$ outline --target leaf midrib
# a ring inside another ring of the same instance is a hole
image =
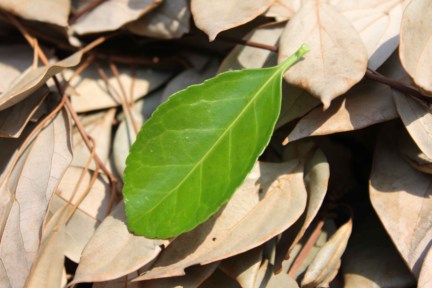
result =
[[[201,158],[196,164],[192,166],[190,171],[186,174],[180,182],[163,196],[160,201],[146,212],[142,214],[141,218],[150,213],[156,208],[168,197],[183,184],[202,163],[215,148],[226,135],[243,115],[249,107],[256,99],[267,86],[275,77],[280,75],[281,71],[287,69],[283,66],[275,66],[278,68],[272,76],[266,81],[249,102],[245,106],[234,120],[228,126],[225,130],[216,141]]]

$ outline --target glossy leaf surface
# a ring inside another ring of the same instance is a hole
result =
[[[280,110],[281,94],[281,80],[284,72],[309,50],[303,45],[295,54],[279,65],[271,68],[226,72],[199,85],[192,86],[175,94],[155,111],[153,115],[142,127],[126,161],[124,196],[129,229],[136,234],[152,238],[164,238],[173,237],[190,230],[206,220],[218,210],[231,196],[244,179],[269,141]]]

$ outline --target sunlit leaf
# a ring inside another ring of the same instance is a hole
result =
[[[199,85],[192,86],[175,94],[155,111],[153,115],[143,126],[128,156],[124,179],[125,185],[123,190],[129,229],[134,233],[153,238],[166,238],[175,236],[192,229],[209,218],[213,214],[227,201],[242,182],[269,141],[280,110],[282,74],[308,51],[303,45],[294,55],[279,65],[271,68],[226,72]]]

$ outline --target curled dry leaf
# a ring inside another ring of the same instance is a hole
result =
[[[32,65],[33,57],[33,53],[31,49],[28,45],[2,45],[0,48],[0,76],[2,80],[0,83],[0,92],[4,93],[13,81],[23,72]],[[14,57],[9,56],[14,54]]]
[[[430,275],[430,271],[432,271],[432,249],[430,249],[425,258],[425,261],[420,273],[418,284],[418,288],[426,288],[431,286],[432,282],[432,278]]]
[[[113,157],[114,165],[118,174],[122,176],[126,165],[125,162],[132,144],[136,138],[136,134],[132,121],[135,121],[139,128],[144,122],[146,118],[147,120],[160,103],[162,96],[162,90],[157,90],[146,97],[136,102],[133,107],[132,112],[132,120],[125,116],[117,128],[113,143]]]
[[[285,273],[273,274],[273,266],[266,259],[259,269],[259,275],[258,275],[254,286],[251,286],[251,288],[259,288],[263,287],[270,288],[278,288],[282,287],[291,288],[299,288],[299,286],[295,280],[292,277]],[[244,287],[246,286],[241,286]]]
[[[18,138],[21,134],[23,130],[28,122],[37,111],[49,93],[48,86],[44,85],[27,98],[15,105],[7,109],[0,111],[0,137],[7,137]]]
[[[236,192],[223,210],[194,230],[180,236],[171,244],[164,251],[155,263],[154,268],[136,279],[142,280],[183,275],[185,268],[196,264],[205,264],[223,259],[249,250],[261,244],[282,232],[294,223],[303,211],[306,204],[306,193],[303,181],[302,166],[297,159],[290,162],[282,163],[258,163],[248,176],[243,184]]]
[[[306,58],[295,65],[285,73],[285,79],[290,83],[303,88],[322,101],[325,109],[329,108],[331,100],[341,95],[362,79],[366,71],[367,65],[367,52],[358,33],[345,18],[334,8],[323,1],[312,0],[305,3],[288,23],[280,39],[279,63],[283,61],[297,49],[304,42],[310,47],[311,51]]]
[[[403,15],[400,36],[400,49],[399,49],[401,61],[405,69],[419,87],[429,92],[432,92],[432,44],[430,40],[432,36],[432,2],[427,0],[412,0],[406,8]]]
[[[265,12],[274,1],[275,0],[258,0],[254,1],[242,0],[220,0],[216,1],[196,0],[191,0],[191,7],[192,13],[196,26],[203,31],[209,36],[209,40],[213,41],[220,32],[239,26],[248,22]]]
[[[432,114],[430,108],[424,103],[419,102],[419,100],[411,98],[409,95],[405,95],[398,91],[393,91],[393,95],[398,113],[410,135],[422,152],[430,159],[432,159]]]
[[[42,86],[43,86],[48,79],[67,68],[75,66],[81,62],[82,52],[79,51],[64,59],[56,63],[36,68],[31,67],[29,68],[11,83],[7,90],[0,94],[0,111],[10,107],[25,99],[25,98],[29,96]]]
[[[20,17],[25,19],[32,20],[49,23],[64,27],[68,26],[68,19],[71,7],[71,0],[59,0],[55,1],[49,0],[0,0],[0,8],[12,13]]]
[[[282,21],[290,19],[301,7],[306,0],[276,0],[270,7],[266,13],[265,12],[265,16],[270,17],[275,17],[277,21]]]
[[[347,245],[352,229],[352,221],[351,219],[339,228],[334,235],[332,235],[326,244],[320,249],[312,262],[307,269],[301,284],[302,286],[307,288],[320,287],[327,285],[331,282],[336,275],[340,267],[342,254],[343,254]]]
[[[242,288],[236,281],[227,275],[219,269],[217,269],[213,274],[213,275],[206,280],[200,287],[201,288],[218,288],[222,287],[227,288]]]
[[[89,12],[82,16],[72,25],[72,29],[79,35],[102,32],[112,31],[116,30],[124,25],[137,19],[150,11],[160,4],[161,0],[107,0]]]
[[[361,221],[358,226],[356,225],[346,251],[343,257],[342,266],[344,281],[344,287],[349,288],[361,288],[365,287],[376,288],[409,287],[415,287],[416,281],[407,267],[380,223],[378,218],[372,214],[368,214]]]
[[[220,268],[223,272],[237,281],[241,287],[249,288],[253,288],[255,285],[255,281],[262,262],[262,256],[263,250],[261,246],[246,252],[227,259],[221,263]]]
[[[329,3],[335,7],[342,15],[346,17],[359,33],[367,50],[369,58],[368,67],[372,69],[376,69],[382,65],[385,61],[396,49],[399,43],[399,34],[403,11],[407,0],[368,0],[356,1],[330,0]]]
[[[104,65],[100,65],[108,76],[108,83],[102,78],[95,66],[92,65],[75,77],[69,83],[71,87],[70,92],[72,95],[71,99],[72,105],[77,112],[85,112],[107,108],[120,106],[122,102],[120,97],[124,97],[121,93],[122,90],[118,83],[117,79],[109,72],[109,68]],[[129,102],[134,101],[146,95],[166,82],[172,76],[171,72],[161,72],[145,68],[139,68],[134,72],[127,66],[119,66],[118,67],[120,81],[126,91]],[[63,73],[66,80],[70,79],[74,72],[71,70],[67,70]]]
[[[180,38],[184,34],[189,32],[190,26],[190,16],[189,4],[187,0],[178,0],[176,1],[164,1],[152,11],[145,15],[141,18],[127,25],[127,29],[134,34],[151,37],[166,39]]]
[[[74,278],[73,283],[90,282],[100,282],[115,279],[129,274],[144,266],[154,259],[161,251],[161,246],[169,244],[167,240],[155,240],[133,235],[128,231],[126,223],[124,205],[121,201],[109,216],[100,225],[86,246],[83,252]]]
[[[410,268],[414,275],[418,278],[422,265],[431,265],[424,263],[426,254],[430,246],[432,239],[432,219],[430,211],[432,210],[432,199],[430,196],[432,192],[432,180],[431,175],[425,174],[418,171],[412,167],[398,154],[395,146],[392,142],[395,135],[399,135],[404,128],[397,126],[392,128],[388,126],[381,133],[376,149],[372,169],[369,189],[372,204],[380,219],[396,246],[402,256]]]
[[[408,161],[411,165],[413,167],[419,171],[424,172],[422,173],[432,174],[432,159],[428,158],[418,147],[415,142],[413,142],[411,138],[404,135],[401,136],[398,142],[398,149],[404,159]]]
[[[41,287],[52,288],[65,287],[61,285],[64,271],[64,251],[66,247],[65,236],[65,225],[67,213],[67,209],[61,209],[53,215],[42,233],[42,237],[41,244],[39,248],[37,256],[33,264],[30,274],[26,281],[25,286],[27,288],[37,288]]]
[[[49,201],[72,158],[70,143],[70,126],[67,114],[63,109],[35,138],[22,154],[8,176],[4,178],[0,188],[1,235],[0,250],[1,259],[0,282],[0,287],[22,287],[37,253],[40,242],[40,232]]]
[[[71,218],[66,225],[65,238],[66,247],[64,252],[66,256],[78,264],[82,251],[89,240],[93,235],[96,229],[108,214],[110,208],[113,204],[111,198],[112,197],[107,179],[100,175],[96,179],[88,192],[87,190],[94,175],[94,172],[85,172],[83,168],[75,167],[70,166],[63,177],[57,190],[50,203],[50,210],[53,214],[57,211],[66,208],[70,210],[80,201],[81,202]]]
[[[111,146],[111,138],[112,124],[115,114],[115,109],[109,109],[109,110],[94,114],[89,115],[81,118],[83,124],[87,133],[94,139],[96,146],[96,153],[104,164],[107,162]],[[71,165],[81,167],[86,167],[89,158],[91,154],[80,134],[76,127],[73,132],[73,160]],[[89,167],[94,170],[97,166],[93,160]]]

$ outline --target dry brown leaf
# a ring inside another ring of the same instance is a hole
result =
[[[321,248],[308,268],[301,283],[302,287],[311,288],[324,286],[331,282],[336,275],[339,269],[341,261],[340,259],[346,248],[352,229],[352,222],[351,219],[339,228],[334,235],[332,235],[326,244]]]
[[[289,162],[281,163],[258,163],[222,211],[217,214],[208,221],[192,231],[179,236],[174,242],[167,247],[155,263],[154,268],[136,279],[142,280],[183,275],[185,268],[196,264],[205,264],[233,256],[249,250],[265,242],[286,229],[294,223],[304,210],[306,203],[306,193],[303,181],[302,164],[296,159]]]
[[[430,274],[432,270],[432,249],[430,249],[425,258],[425,261],[420,273],[418,284],[418,288],[427,288],[431,286],[432,282],[432,278]]]
[[[33,54],[32,50],[29,45],[4,45],[3,42],[1,47],[0,45],[0,76],[2,80],[0,83],[0,93],[4,93],[13,81],[22,73],[29,67],[32,65],[33,58]],[[10,56],[13,55],[13,57]]]
[[[213,41],[220,32],[242,25],[252,20],[261,14],[264,13],[275,0],[260,0],[256,1],[240,0],[220,0],[216,1],[196,0],[191,0],[191,10],[196,26],[203,31],[209,36],[209,40]]]
[[[358,226],[355,227],[342,261],[342,267],[344,279],[344,288],[361,288],[365,287],[376,288],[409,287],[415,287],[416,281],[407,267],[380,223],[378,218],[368,211],[368,214],[363,214]]]
[[[417,145],[428,158],[432,159],[432,117],[431,110],[423,103],[419,103],[418,100],[411,98],[410,96],[394,90],[393,93],[398,114],[402,120],[406,128]]]
[[[230,70],[239,70],[247,68],[259,68],[277,65],[275,55],[270,51],[253,47],[241,45],[237,45],[225,58],[218,69],[218,73],[224,72]],[[244,40],[260,43],[264,43],[267,45],[276,45],[283,30],[283,24],[262,26],[257,28],[244,37]]]
[[[119,106],[121,105],[121,89],[116,78],[110,73],[107,66],[101,65],[101,67],[109,77],[109,83],[105,82],[94,66],[90,66],[71,81],[70,82],[71,88],[70,88],[72,96],[71,101],[74,108],[77,112],[85,112]],[[120,80],[123,86],[126,91],[129,102],[133,99],[136,100],[146,95],[166,82],[172,76],[171,72],[161,72],[145,68],[140,68],[136,70],[135,81],[130,66],[118,66],[120,76]],[[71,70],[64,71],[65,79],[70,79],[74,72]],[[134,88],[132,94],[134,95],[129,95],[132,85]]]
[[[123,201],[120,202],[109,216],[100,225],[86,246],[82,254],[75,276],[73,283],[90,282],[100,282],[115,279],[129,274],[133,272],[152,261],[161,252],[161,246],[167,246],[168,240],[159,240],[149,239],[131,234],[127,228]]]
[[[12,106],[23,100],[29,96],[42,86],[43,86],[48,79],[67,68],[75,66],[81,62],[82,52],[79,51],[64,59],[53,64],[36,68],[29,68],[11,83],[7,90],[0,94],[0,110],[3,110]]]
[[[262,247],[258,247],[246,252],[227,259],[221,263],[220,268],[226,274],[234,279],[239,283],[241,287],[248,288],[254,288],[255,284],[255,280],[261,265],[262,257]]]
[[[0,188],[1,236],[0,249],[1,269],[0,280],[6,282],[0,282],[0,287],[22,287],[37,253],[40,242],[40,236],[41,228],[50,199],[72,158],[70,143],[70,125],[67,113],[63,110],[35,137],[32,143],[21,156],[20,160],[15,164],[9,176],[3,179]]]
[[[79,35],[102,32],[112,31],[116,30],[124,25],[137,19],[150,11],[160,4],[162,0],[106,0],[94,9],[82,16],[72,25],[72,29]]]
[[[422,173],[432,174],[432,159],[428,158],[418,147],[412,140],[410,137],[400,137],[398,144],[398,149],[401,154],[411,165],[413,167],[419,171],[424,172]]]
[[[403,128],[398,126],[394,128],[387,126],[382,132],[376,148],[371,175],[369,190],[372,204],[380,219],[396,246],[402,256],[410,268],[414,275],[418,278],[422,265],[431,265],[429,264],[423,264],[428,249],[432,240],[432,219],[430,211],[432,210],[432,198],[429,196],[432,192],[432,179],[430,175],[422,173],[413,168],[399,155],[393,142],[394,136],[403,133]]]
[[[42,234],[42,238],[40,247],[29,276],[26,281],[25,286],[27,288],[38,288],[42,287],[47,288],[56,288],[61,287],[62,279],[64,271],[64,251],[66,247],[65,236],[65,224],[67,213],[67,209],[61,209],[54,214],[46,226]]]
[[[28,122],[36,112],[49,93],[48,87],[44,85],[27,98],[15,105],[7,109],[0,111],[0,137],[7,137],[18,138],[21,134],[23,130]]]
[[[84,169],[76,167],[69,167],[64,176],[57,190],[50,203],[50,211],[53,213],[67,206],[71,209],[80,199],[84,198],[71,218],[66,225],[66,236],[64,241],[66,242],[65,255],[74,262],[78,263],[85,246],[93,235],[99,225],[109,213],[109,209],[113,203],[110,202],[112,197],[107,179],[99,175],[86,196],[85,197],[87,188],[90,183],[94,173],[88,172],[82,175]],[[76,188],[77,183],[80,183],[73,198],[72,197]]]
[[[201,288],[218,288],[222,287],[227,288],[242,288],[236,281],[224,273],[219,269],[215,271],[212,276],[207,279],[200,287]]]
[[[388,86],[369,80],[365,80],[350,91],[342,98],[336,99],[327,110],[323,111],[321,106],[314,109],[300,120],[285,140],[284,144],[310,136],[324,135],[360,129],[375,124],[397,118],[397,114],[393,100],[391,90]]]
[[[400,36],[400,47],[399,51],[402,64],[408,73],[419,87],[429,92],[432,92],[432,45],[430,39],[432,36],[432,2],[428,0],[412,0],[406,8],[403,15]]]
[[[25,19],[32,20],[54,24],[65,27],[68,25],[68,19],[71,7],[71,3],[70,0],[59,0],[55,1],[49,0],[0,0],[0,8],[10,12]]]
[[[166,39],[180,38],[184,34],[189,32],[190,27],[190,15],[189,4],[187,0],[179,0],[175,1],[164,1],[152,11],[141,18],[127,25],[127,29],[134,34],[151,37]]]
[[[322,101],[325,109],[329,107],[331,100],[341,95],[362,79],[366,71],[368,58],[366,49],[358,33],[352,26],[347,19],[334,8],[323,1],[317,0],[311,0],[304,4],[288,23],[280,39],[280,45],[279,62],[284,61],[288,56],[293,54],[304,42],[312,49],[304,58],[285,73],[285,78],[289,83],[303,88]]]
[[[402,14],[407,0],[357,0],[353,1],[335,0],[330,0],[329,3],[335,7],[341,14],[347,18],[360,34],[361,39],[365,45],[369,56],[368,67],[375,70],[382,65],[385,61],[396,49],[399,43],[399,32],[402,18]]]
[[[270,288],[278,288],[282,287],[287,288],[299,288],[299,286],[295,280],[292,277],[285,273],[273,274],[273,268],[271,264],[266,260],[260,268],[256,283],[252,288],[259,288],[263,287]]]
[[[96,153],[104,164],[107,162],[111,146],[111,137],[112,125],[115,114],[115,109],[109,109],[109,110],[94,114],[89,115],[81,118],[86,131],[94,140],[96,145]],[[88,160],[90,156],[90,152],[86,145],[77,128],[75,128],[73,132],[73,151],[74,157],[71,165],[81,167],[86,167]],[[89,167],[94,170],[97,166],[93,160]]]
[[[281,21],[290,19],[301,7],[306,0],[276,0],[270,7],[266,13],[264,14],[268,17],[275,17],[277,21]]]

